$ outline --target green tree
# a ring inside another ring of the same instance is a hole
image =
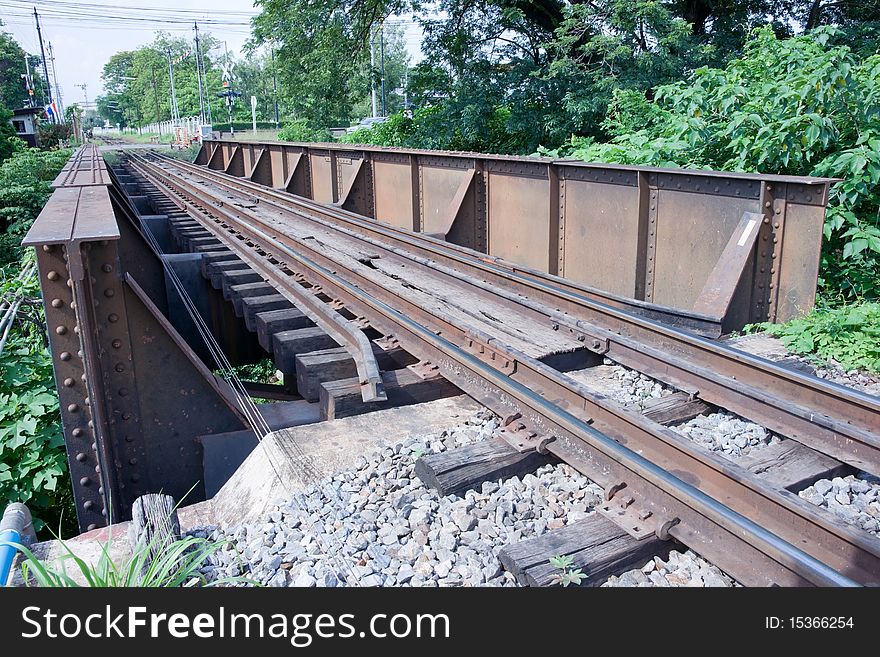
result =
[[[0,31],[0,105],[13,109],[23,107],[29,98],[22,75],[26,72],[25,60],[27,56],[35,88],[35,102],[42,102],[44,94],[40,91],[43,87],[43,82],[39,72],[40,59],[26,53],[10,34]]]
[[[841,293],[847,298],[880,298],[880,55],[858,58],[848,46],[835,44],[839,29],[822,27],[802,36],[781,40],[768,28],[758,30],[747,44],[744,56],[731,62],[726,68],[698,68],[687,80],[655,88],[652,101],[634,92],[617,91],[604,127],[615,137],[606,143],[572,142],[569,148],[553,154],[569,154],[591,161],[598,161],[833,177],[842,179],[832,187],[825,225],[825,243],[820,284],[827,293]]]
[[[102,75],[106,93],[97,98],[98,113],[114,124],[119,123],[124,126],[139,126],[171,119],[171,89],[169,69],[169,57],[174,71],[174,86],[180,117],[199,115],[199,94],[194,45],[185,39],[172,37],[159,32],[153,42],[136,50],[117,53],[105,64]],[[209,34],[204,34],[200,43],[205,71],[203,91],[215,117],[225,117],[225,106],[217,94],[222,88],[220,70],[212,53],[219,43]]]
[[[286,93],[293,118],[305,119],[311,128],[323,128],[350,124],[353,104],[363,96],[363,90],[368,87],[364,62],[369,53],[364,48],[369,32],[362,32],[363,25],[359,14],[349,14],[345,8],[327,0],[312,2],[308,0],[259,0],[258,5],[263,12],[253,20],[252,47],[274,44],[279,78]]]
[[[16,131],[11,124],[12,112],[0,105],[0,164],[16,152],[21,150],[25,146],[25,142],[17,137]]]

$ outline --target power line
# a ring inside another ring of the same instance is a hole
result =
[[[130,11],[138,13],[155,13],[168,15],[181,14],[191,14],[200,15],[211,14],[242,17],[254,17],[260,12],[215,9],[211,8],[176,8],[148,7],[127,5],[123,7],[98,3],[84,3],[59,0],[5,0],[9,3],[31,6],[42,6],[78,10],[94,10],[103,11],[107,10],[120,11]]]

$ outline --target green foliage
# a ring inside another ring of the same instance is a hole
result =
[[[75,518],[72,508],[72,500],[51,357],[45,342],[41,296],[37,278],[34,274],[22,283],[15,267],[4,269],[0,290],[3,299],[17,297],[23,300],[6,346],[0,356],[0,507],[16,501],[26,503],[34,515],[35,529],[40,530],[45,523],[52,527],[70,529]],[[33,262],[33,252],[29,252],[20,266],[24,269]]]
[[[233,121],[233,125],[236,131],[246,132],[253,130],[253,122],[249,117],[248,120],[237,120]],[[257,120],[257,130],[275,130],[275,123],[271,121],[261,121]],[[228,131],[229,125],[228,121],[220,120],[215,120],[213,126],[215,130],[219,130]]]
[[[23,580],[41,587],[65,588],[81,586],[68,571],[68,564],[73,564],[72,572],[79,574],[88,587],[161,587],[166,588],[207,584],[205,577],[198,571],[208,563],[211,557],[226,545],[225,541],[212,542],[188,535],[176,541],[164,544],[153,554],[153,542],[139,546],[130,557],[118,565],[111,559],[109,547],[112,537],[101,545],[101,552],[96,563],[90,563],[77,556],[65,542],[60,541],[65,552],[54,564],[47,564],[39,560],[27,547],[17,545],[26,557],[21,567]],[[211,582],[211,586],[233,583],[253,583],[245,577],[221,578]]]
[[[256,363],[237,366],[232,369],[241,380],[260,383],[277,383],[276,374],[277,369],[273,360],[269,358],[264,358]]]
[[[25,142],[16,136],[17,134],[10,121],[13,114],[0,104],[0,162],[4,161],[16,152],[22,150],[25,146]]]
[[[571,584],[580,585],[581,581],[588,576],[579,569],[572,569],[573,561],[573,557],[569,555],[558,555],[550,558],[549,562],[551,566],[562,572],[554,574],[552,579],[553,583],[566,587]]]
[[[43,121],[37,125],[37,136],[39,144],[42,148],[56,148],[60,146],[67,145],[67,141],[72,135],[72,130],[70,125],[65,123],[51,123]]]
[[[767,28],[758,30],[746,45],[744,56],[731,62],[725,69],[699,68],[687,80],[655,88],[653,101],[639,99],[631,93],[616,90],[604,126],[614,137],[605,143],[588,143],[572,149],[569,155],[590,161],[834,177],[843,179],[832,187],[825,227],[825,243],[821,283],[824,290],[842,290],[847,299],[877,298],[880,288],[876,275],[880,253],[880,225],[877,220],[880,198],[880,54],[859,60],[846,45],[834,45],[835,28],[820,28],[805,36],[781,40]]]
[[[333,141],[328,130],[324,129],[316,129],[312,127],[303,119],[297,119],[285,124],[278,134],[279,141],[298,142],[326,142]]]
[[[860,369],[880,373],[880,304],[866,302],[832,308],[816,309],[806,316],[783,324],[764,323],[745,327],[751,331],[762,330],[780,338],[790,352],[805,355],[814,355],[823,361],[834,360],[847,370]]]
[[[370,35],[376,31],[379,23],[393,7],[400,8],[407,6],[407,2],[312,0],[258,0],[256,4],[262,13],[253,20],[253,46],[274,46],[279,85],[284,92],[286,110],[311,128],[324,129],[351,125],[351,120],[367,114],[371,81],[378,81],[378,70],[370,65]],[[406,50],[401,30],[385,28],[386,98],[391,111],[398,106],[397,95],[392,90],[403,85],[401,81],[406,67]],[[378,66],[379,54],[379,35],[375,39],[375,54]]]
[[[180,116],[197,116],[200,110],[199,93],[194,48],[190,40],[159,32],[151,43],[133,50],[115,53],[103,67],[102,78],[106,92],[96,99],[99,114],[113,125],[139,126],[171,118],[168,51],[173,62],[175,90]],[[203,93],[218,124],[227,117],[225,101],[216,95],[222,90],[221,71],[211,52],[220,43],[209,34],[202,34],[200,40],[205,77],[203,81]],[[249,98],[237,100],[239,105],[247,104],[247,115],[250,115]]]
[[[19,297],[22,301],[5,348],[0,355],[0,505],[16,502],[26,502],[34,515],[37,530],[45,524],[66,532],[73,528],[75,521],[51,359],[46,343],[41,296],[36,276],[22,284],[17,276],[33,262],[33,251],[24,252],[19,243],[51,193],[50,183],[70,156],[70,151],[42,151],[26,149],[19,151],[0,165],[0,222],[4,231],[0,236],[0,264],[5,265],[0,280],[0,294],[4,298]]]
[[[25,72],[25,57],[29,59],[31,73],[35,90],[35,99],[39,104],[44,101],[45,85],[42,79],[42,70],[37,56],[27,54],[11,35],[0,31],[0,105],[11,109],[22,108],[29,97],[20,74]]]
[[[337,140],[343,143],[366,145],[374,145],[400,147],[414,147],[417,142],[416,133],[417,122],[401,113],[390,115],[384,122],[375,124],[370,127],[363,127],[342,136]],[[417,116],[423,116],[427,111],[422,109]]]
[[[0,267],[16,262],[22,257],[23,253],[20,243],[25,234],[51,194],[51,183],[71,155],[71,150],[43,151],[32,149],[23,149],[16,152],[0,165],[0,231]]]

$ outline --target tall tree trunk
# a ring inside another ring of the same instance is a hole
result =
[[[822,15],[822,4],[821,0],[813,0],[807,19],[805,30],[809,31],[819,26]]]

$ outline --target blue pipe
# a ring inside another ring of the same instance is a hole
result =
[[[27,507],[21,503],[13,503],[7,507],[0,522],[0,586],[5,586],[8,582],[10,570],[15,556],[18,550],[17,545],[22,544],[28,544],[36,540],[31,515]]]

